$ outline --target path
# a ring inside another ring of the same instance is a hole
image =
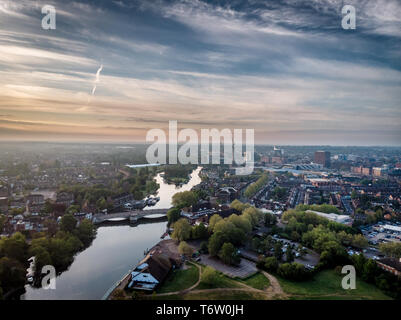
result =
[[[194,265],[198,268],[199,274],[198,279],[196,283],[190,287],[186,289],[184,289],[180,291],[171,292],[165,293],[157,294],[157,296],[165,296],[181,294],[185,294],[192,290],[199,285],[199,284],[201,280],[201,275],[202,271],[200,266],[191,262],[188,262]]]
[[[197,264],[189,262],[198,268],[199,272],[199,276],[197,282],[189,288],[183,290],[165,293],[157,294],[155,295],[159,297],[165,296],[180,295],[184,295],[190,292],[194,294],[230,291],[230,292],[237,291],[241,291],[258,293],[264,295],[268,299],[286,298],[288,295],[284,293],[277,279],[273,276],[265,271],[260,272],[270,281],[270,285],[267,289],[263,290],[257,289],[250,286],[241,282],[237,281],[235,282],[243,288],[217,288],[207,289],[193,290],[198,286],[201,281],[201,277],[202,273],[201,267]]]
[[[284,298],[288,296],[283,290],[278,280],[272,275],[264,271],[261,271],[262,274],[269,280],[270,284],[266,291],[272,298],[275,297],[279,297]]]

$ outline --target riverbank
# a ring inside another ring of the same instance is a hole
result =
[[[167,260],[173,263],[171,265],[165,262],[165,265],[169,265],[170,268],[165,275],[171,271],[171,269],[180,266],[182,261],[181,256],[178,251],[178,245],[176,241],[171,239],[159,241],[156,245],[151,248],[143,259],[136,265],[118,282],[116,284],[113,289],[109,289],[104,295],[103,300],[109,300],[117,298],[127,297],[127,288],[131,280],[131,275],[135,270],[139,273],[149,275],[148,277],[153,277],[158,278],[158,281],[162,281],[163,276],[160,277],[160,273],[157,275],[152,273],[154,272],[152,266],[148,263],[152,263],[155,258],[158,259]],[[144,270],[144,267],[138,268],[143,265],[149,266],[149,270]]]
[[[25,293],[21,295],[21,299],[32,300],[100,300],[110,288],[115,286],[136,264],[144,258],[144,252],[155,246],[160,240],[161,235],[165,233],[167,226],[167,222],[164,217],[163,220],[141,219],[140,223],[132,224],[121,222],[114,222],[102,224],[97,227],[97,235],[90,247],[76,255],[72,264],[68,270],[57,276],[56,281],[57,290],[45,290],[41,288],[34,288],[29,285],[25,286]],[[199,174],[201,166],[192,172],[190,181],[181,187],[165,183],[159,173],[155,179],[161,185],[157,193],[161,200],[150,209],[159,209],[171,207],[172,196],[178,192],[190,190],[201,181]]]

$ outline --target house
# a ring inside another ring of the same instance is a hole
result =
[[[41,194],[31,194],[26,197],[26,202],[28,202],[32,204],[35,204],[44,203],[44,196]]]
[[[56,197],[56,203],[65,205],[67,208],[73,204],[74,202],[74,195],[75,194],[63,191],[61,192],[59,192]]]
[[[201,221],[205,222],[208,220],[206,216],[213,215],[217,211],[212,207],[211,203],[207,201],[201,200],[190,208],[184,208],[182,209],[180,215],[188,219],[190,223],[193,223],[197,221]]]
[[[210,218],[213,214],[217,214],[223,218],[225,218],[231,216],[233,214],[240,215],[241,213],[241,212],[233,208],[223,208],[216,211],[209,215]]]
[[[133,290],[154,291],[165,279],[173,266],[171,261],[166,254],[156,254],[158,255],[149,254],[141,263],[141,264],[134,269],[131,274],[129,283],[128,288]]]
[[[45,203],[44,196],[41,194],[31,194],[26,197],[26,212],[29,213],[36,213],[42,211],[43,207],[44,209]]]
[[[235,188],[231,187],[224,187],[222,188],[221,188],[217,191],[216,196],[222,203],[230,203],[236,199],[238,198],[238,192]]]
[[[174,240],[169,239],[161,241],[150,250],[148,254],[132,272],[128,284],[127,288],[133,290],[139,290],[151,292],[163,283],[171,270],[180,266],[182,262],[180,253],[178,251],[178,247]]]

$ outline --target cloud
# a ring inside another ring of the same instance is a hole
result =
[[[5,22],[0,34],[0,112],[22,122],[37,121],[55,126],[68,123],[60,129],[67,138],[69,130],[80,132],[81,136],[114,137],[123,138],[124,134],[144,137],[149,128],[167,126],[169,120],[178,120],[180,125],[197,129],[205,127],[254,128],[260,139],[281,139],[280,132],[287,141],[317,141],[319,129],[327,142],[331,135],[336,143],[348,135],[347,141],[360,140],[363,132],[367,139],[374,138],[386,142],[390,134],[400,136],[401,49],[397,33],[399,4],[391,0],[387,2],[349,1],[357,7],[357,31],[347,34],[340,26],[342,1],[333,0],[233,1],[208,2],[204,1],[123,1],[90,3],[84,0],[69,6],[60,1],[53,1],[60,15],[55,32],[45,32],[40,29],[38,3],[23,1],[23,6],[13,5],[14,1],[4,1],[0,13]],[[0,127],[13,126],[25,132],[41,124],[3,123]],[[88,104],[101,81],[101,94]],[[14,12],[13,20],[4,10]],[[107,66],[107,74],[102,73],[103,65]],[[369,135],[368,127],[377,129]],[[135,127],[127,127],[130,121]]]

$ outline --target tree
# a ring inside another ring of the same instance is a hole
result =
[[[298,241],[302,238],[301,237],[298,232],[294,230],[294,231],[291,232],[291,238],[292,240],[297,242]]]
[[[328,241],[328,242],[324,244],[321,254],[319,263],[321,266],[328,267],[335,267],[335,266],[344,264],[348,262],[348,257],[347,253],[345,249],[342,245],[335,241]]]
[[[215,226],[218,222],[223,220],[218,214],[214,214],[209,220],[209,225],[208,227],[210,232],[214,232],[214,228]]]
[[[2,239],[0,241],[0,256],[3,255],[10,258],[14,259],[18,261],[22,264],[25,264],[27,259],[27,253],[28,245],[26,241],[25,236],[19,232],[17,232],[10,237]]]
[[[220,259],[226,264],[230,265],[233,264],[238,264],[240,260],[240,257],[238,256],[236,248],[230,243],[229,242],[225,242],[221,248],[219,255]]]
[[[282,247],[283,249],[281,242],[277,242],[274,247],[274,255],[279,262],[282,258],[283,254]]]
[[[30,250],[30,255],[35,256],[35,274],[40,276],[43,266],[48,265],[52,265],[52,261],[49,253],[44,247],[40,246],[36,246],[31,249]]]
[[[286,251],[286,262],[293,262],[295,257],[294,256],[294,255],[291,248],[288,247]]]
[[[265,213],[264,216],[264,220],[265,226],[269,226],[274,225],[277,223],[277,219],[275,215],[269,213]]]
[[[241,212],[245,210],[246,208],[250,207],[250,205],[246,203],[245,204],[240,201],[237,199],[235,199],[230,205],[230,207],[237,210]]]
[[[49,242],[49,246],[48,251],[50,255],[53,264],[55,268],[59,271],[68,267],[68,266],[73,260],[73,253],[75,252],[71,252],[71,246],[67,244],[67,243],[64,239],[56,238],[51,238]]]
[[[66,214],[70,214],[73,215],[75,213],[79,212],[80,207],[77,205],[72,205],[66,209]]]
[[[293,263],[284,263],[279,266],[277,270],[277,273],[282,277],[286,279],[294,280],[298,281],[300,280],[304,280],[311,275],[311,273],[307,271],[303,265],[295,262]]]
[[[386,255],[395,258],[401,258],[401,243],[394,242],[390,242],[388,243],[384,243],[380,244],[379,248],[381,252],[382,252]]]
[[[193,248],[188,245],[185,241],[181,241],[178,247],[179,252],[184,255],[188,257],[191,257],[193,253]]]
[[[268,176],[265,172],[257,181],[249,185],[246,189],[244,193],[245,196],[249,198],[251,197],[258,191],[267,183],[268,179]]]
[[[184,218],[180,219],[174,223],[174,230],[172,234],[172,238],[176,240],[181,241],[187,240],[190,238],[191,234],[191,227],[187,220]]]
[[[246,217],[241,215],[241,216],[234,214],[232,214],[228,219],[229,222],[233,223],[236,227],[240,229],[245,233],[247,234],[251,232],[252,230],[252,226],[250,222]]]
[[[180,209],[178,208],[172,208],[167,212],[168,224],[170,225],[175,222],[181,217],[180,213]]]
[[[249,207],[243,211],[242,216],[247,218],[250,223],[251,223],[252,227],[254,227],[258,224],[260,219],[262,216],[262,212],[254,207]]]
[[[217,256],[224,242],[229,241],[229,240],[226,235],[221,232],[216,232],[209,238],[208,247],[208,251],[211,256]]]
[[[220,233],[224,234],[227,239],[234,244],[238,245],[242,243],[246,237],[244,232],[226,219],[220,221],[215,225],[214,230],[215,233]]]
[[[0,259],[0,282],[3,289],[5,293],[10,290],[24,286],[25,282],[26,271],[22,264],[16,260],[8,257],[4,257]]]
[[[371,259],[368,259],[363,268],[363,272],[362,276],[365,281],[370,282],[374,282],[376,278],[376,277],[380,271],[375,261]]]
[[[83,219],[80,223],[76,231],[76,234],[79,239],[83,244],[84,246],[88,246],[92,241],[95,236],[95,229],[91,221],[87,219]]]
[[[173,206],[178,208],[189,207],[197,203],[198,199],[197,195],[195,192],[189,191],[185,191],[183,192],[179,192],[175,194],[172,198],[172,202]]]
[[[269,257],[265,259],[264,267],[265,267],[267,271],[274,272],[276,272],[279,265],[279,263],[276,257]]]
[[[201,223],[198,225],[193,227],[192,230],[192,238],[195,239],[203,239],[208,237],[208,231],[204,224],[202,223]]]
[[[72,233],[75,228],[77,223],[77,221],[73,216],[72,214],[65,214],[61,219],[60,224],[60,229],[63,231]]]
[[[47,232],[49,235],[51,237],[55,235],[58,229],[58,226],[56,221],[47,219],[44,222],[45,227],[47,227]]]
[[[351,243],[353,247],[359,248],[362,249],[367,247],[368,245],[368,240],[362,235],[359,234],[354,236]]]
[[[202,276],[202,282],[206,284],[211,286],[215,286],[220,282],[221,276],[215,269],[209,266],[207,266],[203,272],[201,278]]]
[[[203,253],[208,253],[208,245],[207,241],[202,241],[200,245],[200,251]]]

